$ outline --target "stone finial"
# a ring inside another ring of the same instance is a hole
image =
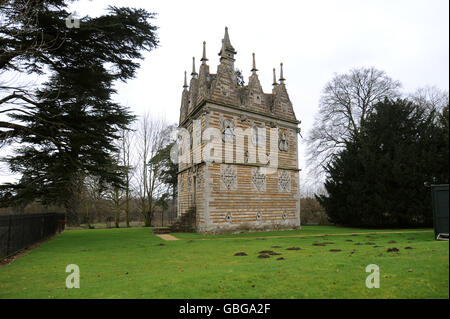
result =
[[[224,44],[226,49],[228,49],[232,51],[234,51],[234,49],[232,45],[231,44],[228,32],[228,27],[225,27]]]
[[[195,68],[195,57],[191,58],[193,59],[192,70],[191,76],[195,77],[197,74]]]
[[[255,57],[255,53],[252,53],[253,62],[253,66],[251,70],[253,73],[257,73],[255,72],[259,70],[256,69]]]
[[[202,59],[200,61],[203,63],[201,64],[205,64],[208,59],[206,57],[206,43],[207,42],[203,41],[203,50]]]
[[[187,84],[187,73],[188,72],[184,71],[184,83],[183,88],[186,89],[187,89],[188,85]]]
[[[276,70],[277,69],[273,68],[273,84],[271,85],[275,86],[278,85],[276,78]]]
[[[283,75],[283,64],[281,61],[280,66],[280,80],[279,78],[280,84],[284,84],[285,79]]]
[[[227,51],[232,54],[236,54],[237,53],[231,44],[228,32],[228,28],[226,26],[225,29],[225,34],[223,39],[222,40],[222,46],[221,50],[219,54],[221,57],[226,58],[227,56],[225,51]]]

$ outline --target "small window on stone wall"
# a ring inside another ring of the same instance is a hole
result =
[[[260,221],[262,219],[262,215],[261,212],[258,212],[256,216],[256,220]]]
[[[227,213],[225,217],[226,222],[231,222],[231,218],[232,220],[231,215],[230,213],[229,213]]]

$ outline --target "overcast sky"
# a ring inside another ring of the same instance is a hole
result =
[[[158,48],[146,54],[135,79],[117,85],[118,93],[117,100],[128,106],[136,114],[147,112],[160,116],[173,123],[178,122],[184,71],[191,72],[192,56],[196,57],[198,69],[202,51],[202,42],[206,41],[206,50],[211,73],[215,73],[219,60],[218,54],[224,33],[224,27],[228,26],[231,43],[237,51],[235,66],[242,70],[247,84],[250,75],[252,52],[255,52],[259,78],[265,92],[271,92],[272,68],[276,66],[279,77],[279,63],[283,61],[286,84],[297,118],[301,120],[302,136],[306,135],[312,124],[322,89],[335,73],[343,73],[354,67],[372,66],[384,71],[394,79],[401,81],[405,93],[414,91],[420,87],[433,85],[448,91],[449,84],[449,0],[396,0],[384,1],[380,0],[288,1],[233,1],[229,0],[213,1],[156,1],[140,0],[126,1],[81,0],[70,6],[80,16],[96,16],[104,13],[108,5],[140,7],[159,14],[153,22],[159,27],[158,34],[161,43]],[[304,154],[304,145],[300,144],[300,167],[305,167]]]

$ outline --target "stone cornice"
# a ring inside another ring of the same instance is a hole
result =
[[[291,120],[283,118],[275,117],[277,116],[271,114],[247,109],[233,105],[225,103],[215,101],[208,99],[202,99],[197,105],[186,117],[179,125],[179,127],[183,126],[191,121],[192,119],[205,104],[209,103],[215,105],[226,107],[235,111],[240,114],[244,113],[256,115],[263,117],[269,118],[280,123],[283,122],[296,125],[297,126],[302,122],[297,120]]]

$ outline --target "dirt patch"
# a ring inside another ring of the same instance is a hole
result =
[[[157,236],[164,240],[168,241],[175,240],[179,240],[179,239],[171,235],[167,234],[157,234],[159,235],[155,235]]]
[[[284,258],[282,257],[278,257],[277,260],[284,260]]]
[[[412,247],[408,246],[403,249],[414,249]]]
[[[368,242],[364,244],[368,245],[376,245],[376,243]]]
[[[325,246],[325,244],[323,243],[314,243],[311,245],[316,246]]]
[[[157,244],[157,246],[164,246],[166,245],[162,243],[158,243],[160,244]]]
[[[288,247],[290,248],[286,248],[286,250],[301,250],[301,248],[299,247]]]
[[[270,252],[269,255],[281,255],[281,253],[274,252]]]
[[[363,245],[360,243],[355,243],[355,245]]]
[[[391,248],[389,248],[388,247],[387,252],[399,252],[399,249],[395,247]]]
[[[397,243],[395,240],[392,240],[388,242],[390,244]]]
[[[331,249],[328,251],[333,252],[340,252],[343,250],[337,249]]]
[[[266,254],[261,254],[257,257],[260,258],[270,258],[270,256]]]
[[[323,244],[336,244],[333,242],[323,242]]]
[[[273,246],[270,248],[283,248],[280,246]]]
[[[274,251],[268,250],[264,250],[257,253],[262,254],[269,254],[273,252]]]
[[[244,252],[238,252],[233,255],[235,256],[246,256],[248,255]]]
[[[349,242],[353,242],[353,240],[349,239],[345,241]]]

